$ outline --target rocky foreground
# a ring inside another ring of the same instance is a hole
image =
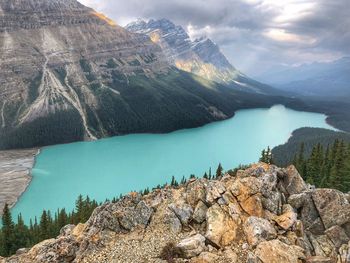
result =
[[[350,194],[345,194],[333,189],[316,189],[305,183],[293,166],[284,169],[261,163],[240,171],[234,176],[227,174],[217,180],[193,179],[181,186],[156,190],[145,196],[134,193],[129,194],[116,203],[107,203],[97,208],[86,224],[70,225],[63,228],[60,235],[55,239],[46,240],[30,249],[20,249],[16,256],[0,260],[0,262],[173,262],[189,262],[204,263],[208,262],[291,263],[305,262],[310,263],[350,263]]]

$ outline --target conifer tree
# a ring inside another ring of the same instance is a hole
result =
[[[216,178],[220,178],[218,177],[222,176],[223,172],[223,168],[221,164],[220,162],[216,171]]]
[[[8,256],[15,252],[15,248],[14,245],[15,241],[14,230],[15,230],[14,225],[11,214],[9,208],[7,204],[5,204],[5,206],[3,210],[2,223],[2,247],[3,255]]]

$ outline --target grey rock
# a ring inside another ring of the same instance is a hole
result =
[[[295,210],[299,211],[299,216],[302,221],[303,221],[305,228],[306,229],[311,232],[315,234],[322,234],[324,230],[323,224],[322,223],[319,217],[319,214],[315,206],[314,202],[312,198],[312,192],[302,192],[304,193],[294,194],[288,197],[288,202]]]
[[[205,244],[205,237],[200,234],[198,234],[191,237],[185,239],[181,241],[177,244],[177,247],[181,249],[184,253],[184,257],[187,258],[192,258],[199,255],[200,254],[206,249]]]
[[[249,244],[254,247],[260,243],[260,242],[273,239],[277,237],[277,233],[275,229],[270,223],[270,222],[263,218],[261,218],[252,216],[247,219],[247,220],[244,225],[244,232],[247,238]]]
[[[328,237],[333,243],[335,246],[337,251],[343,244],[347,244],[350,240],[345,231],[343,228],[337,225],[335,226],[333,226],[325,231],[325,233]]]
[[[321,218],[324,225],[327,229],[335,225],[342,225],[350,222],[350,204],[345,196],[342,192],[332,189],[317,189],[312,193],[312,198]]]
[[[60,236],[66,236],[70,235],[72,231],[75,227],[75,225],[70,224],[68,225],[67,225],[61,228],[60,232]]]
[[[182,225],[187,226],[192,218],[193,212],[193,211],[192,207],[188,204],[185,203],[177,204],[174,203],[169,205],[169,209],[173,211],[174,213],[178,218],[182,224]]]
[[[284,174],[282,178],[282,184],[284,187],[288,195],[291,195],[300,193],[307,190],[308,189],[306,184],[296,169],[293,165],[292,165],[285,169]]]
[[[206,218],[206,215],[208,208],[202,201],[199,201],[194,211],[193,215],[193,219],[196,223],[200,223],[199,224],[204,222]]]

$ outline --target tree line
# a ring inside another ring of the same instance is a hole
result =
[[[77,198],[73,212],[67,213],[65,209],[59,209],[54,215],[49,211],[44,210],[39,219],[35,218],[30,220],[29,226],[26,225],[21,214],[18,215],[16,224],[14,221],[7,203],[3,209],[2,224],[2,228],[0,231],[0,256],[9,256],[15,253],[20,248],[25,248],[30,247],[46,239],[58,236],[62,227],[68,224],[77,224],[81,222],[83,223],[87,221],[95,208],[99,205],[95,200],[91,200],[88,196],[85,198],[81,195]]]
[[[90,217],[95,208],[100,204],[96,201],[89,198],[89,196],[85,197],[85,198],[80,194],[75,203],[75,209],[68,214],[65,209],[59,209],[54,215],[48,210],[43,211],[39,219],[35,217],[34,220],[30,219],[29,227],[26,225],[21,214],[19,214],[16,221],[13,220],[8,204],[6,204],[3,210],[2,223],[2,227],[0,231],[0,256],[6,257],[15,254],[18,249],[23,248],[28,248],[44,240],[58,236],[61,230],[65,225],[72,224],[76,225],[80,223],[85,223]],[[211,179],[216,179],[223,175],[224,171],[222,166],[220,163],[214,175],[211,172],[210,168],[208,174],[206,171],[202,178]],[[170,186],[174,187],[178,187],[187,183],[186,177],[183,177],[179,183],[173,175]],[[150,193],[150,189],[148,188],[139,191],[139,194],[146,195]],[[124,196],[121,195],[112,199],[111,202],[116,203]],[[168,183],[154,187],[153,189],[161,189],[167,187]],[[237,169],[228,171],[232,175],[238,168]],[[191,175],[189,179],[196,178],[196,175]]]
[[[333,144],[331,144],[326,147],[319,143],[314,146],[309,156],[305,155],[305,146],[303,142],[300,146],[299,152],[294,156],[293,163],[296,167],[303,178],[309,183],[321,188],[334,188],[344,192],[350,191],[350,143],[348,144],[341,140],[335,140]]]

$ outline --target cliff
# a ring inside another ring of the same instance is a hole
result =
[[[138,20],[127,25],[125,28],[131,32],[143,34],[149,36],[152,41],[161,47],[164,54],[169,63],[181,70],[198,75],[206,79],[220,83],[236,90],[240,90],[252,93],[269,94],[281,94],[280,92],[268,86],[258,82],[248,77],[233,66],[221,51],[219,46],[210,39],[205,37],[195,40],[191,40],[184,28],[166,19],[154,20],[152,19],[147,22],[142,20]]]
[[[245,170],[239,170],[236,174],[230,173],[215,180],[201,179],[191,179],[185,184],[175,187],[167,187],[155,190],[144,196],[132,192],[115,203],[106,203],[96,209],[88,221],[84,224],[65,226],[57,238],[44,241],[29,250],[23,249],[19,250],[16,256],[4,259],[0,262],[146,262],[231,262],[270,263],[274,262],[295,263],[304,262],[311,263],[350,263],[350,195],[331,189],[317,189],[305,183],[293,166],[284,169],[271,165],[258,163]]]
[[[277,99],[272,103],[269,98],[258,97],[233,91],[216,83],[177,69],[167,61],[162,49],[146,35],[131,33],[103,15],[73,0],[0,0],[0,149],[27,148],[85,140],[130,133],[149,132],[167,132],[182,128],[197,127],[213,121],[225,119],[233,115],[235,110],[248,107],[263,107],[277,103]]]

